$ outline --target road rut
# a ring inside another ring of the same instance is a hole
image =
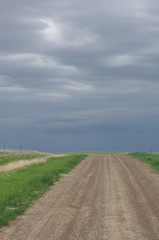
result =
[[[68,175],[63,175],[62,179],[49,189],[47,193],[34,203],[32,207],[27,210],[24,215],[11,222],[8,227],[3,227],[0,231],[0,240],[78,240],[140,240],[159,240],[159,175],[155,174],[149,167],[134,159],[131,159],[126,156],[116,155],[100,155],[96,156],[89,156],[77,166]]]

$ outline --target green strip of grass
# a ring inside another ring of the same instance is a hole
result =
[[[67,173],[77,164],[87,156],[82,154],[80,155],[73,155],[64,157],[56,158],[50,158],[46,163],[42,163],[37,165],[31,165],[22,169],[12,171],[8,173],[4,173],[0,174],[0,227],[8,224],[10,220],[14,219],[16,216],[21,214],[31,205],[32,201],[42,195],[48,188],[51,185],[60,178],[60,173]]]
[[[48,156],[47,155],[46,153],[42,153],[34,152],[36,153],[30,152],[21,152],[23,153],[19,152],[0,152],[0,165],[4,165],[8,163],[13,161],[26,160],[31,160],[36,158]]]
[[[143,162],[144,162],[148,164],[154,169],[158,172],[159,172],[159,154],[154,154],[143,152],[135,152],[133,153],[129,153],[128,155],[138,159]]]

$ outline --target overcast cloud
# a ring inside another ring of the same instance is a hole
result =
[[[101,0],[97,1],[91,0],[84,1],[76,0],[36,0],[32,1],[16,0],[0,0],[0,131],[1,135],[0,148],[5,144],[10,148],[18,148],[22,146],[26,148],[33,148],[54,151],[104,150],[115,151],[149,151],[151,143],[154,151],[159,151],[159,14],[159,2],[147,0]]]

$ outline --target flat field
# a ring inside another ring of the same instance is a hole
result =
[[[0,226],[8,224],[10,220],[14,218],[18,215],[23,213],[26,209],[31,204],[33,200],[43,194],[53,182],[59,179],[61,173],[66,173],[69,171],[86,156],[84,155],[70,155],[72,156],[61,157],[55,158],[57,157],[52,157],[48,159],[46,163],[42,163],[38,164],[30,165],[21,169],[14,170],[4,173],[0,173]]]
[[[21,153],[22,152],[14,151],[8,151],[4,152],[0,152],[0,165],[4,165],[9,163],[11,162],[23,160],[31,160],[36,158],[40,158],[48,156],[48,154],[47,153],[33,152],[25,151]]]
[[[113,240],[159,240],[159,209],[158,205],[159,197],[159,175],[147,165],[136,159],[125,155],[103,154],[105,155],[92,155],[87,157],[75,168],[69,173],[65,175],[51,187],[48,190],[45,194],[35,201],[33,205],[21,216],[10,222],[9,226],[2,227],[0,231],[0,239],[3,240],[64,240]],[[46,172],[50,178],[41,177],[45,189],[45,182],[52,184],[52,174],[48,174],[51,170],[50,163],[46,169],[40,165],[33,171],[31,175],[36,177],[39,173]],[[56,167],[55,176],[59,177],[59,173],[61,166],[59,159],[54,159]],[[21,176],[27,179],[27,175],[30,165],[25,171],[18,170],[20,180]],[[31,194],[42,194],[35,187]],[[67,166],[72,166],[73,157]],[[27,189],[25,186],[23,194],[27,193]],[[10,207],[16,208],[18,206],[10,205]],[[61,158],[61,164],[65,158]]]
[[[159,197],[159,175],[147,165],[138,160],[127,155],[103,154],[87,156],[81,163],[68,174],[64,174],[62,178],[49,188],[45,184],[49,182],[51,186],[54,179],[59,178],[61,172],[67,172],[75,163],[75,157],[71,157],[56,159],[45,164],[41,164],[32,168],[31,166],[13,173],[21,182],[25,178],[26,184],[23,189],[23,195],[31,192],[34,197],[41,195],[43,189],[48,190],[45,194],[35,201],[33,205],[21,216],[10,222],[9,226],[2,227],[0,231],[0,239],[3,240],[53,240],[98,240],[155,240],[159,240],[159,209],[158,205]],[[5,207],[6,211],[12,212],[16,209],[19,202],[18,198],[16,204]],[[79,162],[86,156],[77,155],[76,161]],[[7,179],[4,174],[3,185],[7,184]],[[28,185],[28,174],[30,174],[31,177]],[[14,179],[12,172],[10,180]],[[154,156],[158,162],[158,156],[154,155]],[[21,198],[22,204],[26,202]],[[40,189],[41,183],[44,188]],[[19,188],[15,185],[15,190]],[[41,178],[40,182],[36,180]],[[26,188],[30,186],[31,190]],[[61,170],[63,165],[63,171]]]

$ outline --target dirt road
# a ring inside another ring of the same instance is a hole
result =
[[[10,226],[0,229],[0,240],[91,240],[159,240],[159,175],[156,174],[146,166],[136,160],[130,159],[126,156],[102,155],[104,156],[89,156],[72,171],[68,175],[64,175],[62,179],[49,189],[47,193],[37,201],[33,205],[24,215],[11,222]]]

